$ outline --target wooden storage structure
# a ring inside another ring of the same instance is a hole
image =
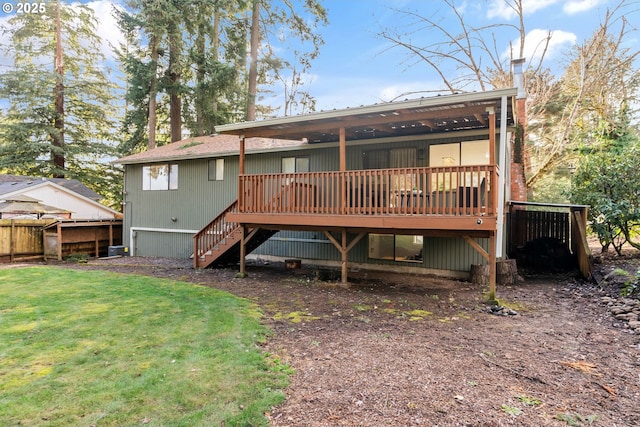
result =
[[[509,256],[516,257],[518,253],[530,243],[545,239],[557,242],[567,247],[575,258],[579,271],[583,277],[589,278],[591,273],[591,253],[586,238],[586,233],[588,206],[582,205],[558,204],[549,204],[530,202],[510,202],[510,208],[508,250]]]
[[[60,260],[72,254],[83,254],[96,257],[108,255],[108,247],[122,244],[122,219],[106,220],[67,220],[59,221],[44,228],[43,234],[44,248],[44,257]]]

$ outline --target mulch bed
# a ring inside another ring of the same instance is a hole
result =
[[[541,426],[640,426],[640,337],[616,322],[601,298],[618,290],[578,279],[573,273],[543,276],[526,276],[515,286],[497,288],[500,303],[515,313],[493,311],[485,302],[482,289],[467,282],[432,277],[368,272],[351,273],[352,283],[345,288],[323,272],[305,266],[298,270],[286,270],[282,265],[248,266],[249,277],[237,280],[234,269],[192,270],[189,261],[145,258],[119,258],[79,264],[62,263],[62,267],[109,270],[182,280],[222,289],[258,303],[273,334],[264,349],[295,369],[284,403],[267,414],[272,426]],[[613,261],[607,259],[596,267],[605,274]],[[625,265],[636,265],[632,256]]]

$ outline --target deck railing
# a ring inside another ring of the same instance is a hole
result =
[[[494,165],[475,165],[473,166],[425,167],[320,172],[244,175],[240,175],[238,213],[353,215],[496,215],[498,167]]]
[[[228,213],[237,212],[239,202],[235,201],[224,210],[208,224],[203,227],[199,232],[194,235],[194,269],[199,267],[200,258],[213,249],[229,236],[229,235],[238,225],[237,223],[229,222],[226,217]]]

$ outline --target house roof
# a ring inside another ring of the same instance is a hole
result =
[[[239,155],[239,136],[245,136],[245,153],[256,153],[277,150],[288,150],[305,147],[318,142],[339,142],[339,129],[344,126],[347,140],[358,140],[482,129],[488,128],[488,109],[493,109],[499,124],[503,96],[508,98],[506,114],[508,124],[513,124],[513,101],[517,93],[516,88],[450,95],[323,112],[241,123],[215,126],[220,134],[189,138],[118,159],[113,163],[122,164],[133,164],[183,160],[218,156]]]
[[[331,142],[339,141],[339,129],[344,128],[347,141],[352,140],[444,133],[465,130],[486,129],[489,122],[488,118],[490,108],[495,112],[498,126],[502,116],[502,100],[506,98],[506,116],[508,124],[514,124],[514,103],[517,92],[516,87],[498,90],[448,95],[337,110],[320,112],[311,114],[216,126],[216,132],[223,134],[242,135],[246,137],[266,137],[288,139],[306,140],[310,143]]]
[[[80,200],[89,205],[97,207],[104,211],[117,215],[120,213],[113,209],[98,202],[102,197],[98,195],[78,181],[74,180],[47,178],[37,178],[29,177],[33,180],[15,181],[7,181],[7,175],[0,175],[0,200],[7,201],[12,201],[24,196],[23,192],[44,187],[51,187],[56,190],[70,195]],[[91,195],[95,194],[97,197],[93,198],[85,196],[82,192]],[[69,186],[69,181],[77,181]],[[79,189],[83,192],[75,191],[75,188]],[[85,187],[88,191],[82,191]],[[11,178],[17,176],[9,175]]]
[[[74,192],[94,201],[98,201],[102,199],[102,196],[92,190],[81,182],[75,179],[58,178],[36,177],[4,174],[0,174],[0,197],[5,194],[12,193],[35,186],[45,181],[51,182]]]
[[[235,135],[209,135],[189,138],[118,159],[113,163],[124,164],[131,164],[204,158],[209,158],[213,156],[239,155],[239,137]],[[253,152],[270,151],[276,149],[290,149],[301,146],[307,145],[306,142],[268,138],[247,138],[245,142],[245,150],[249,153]]]

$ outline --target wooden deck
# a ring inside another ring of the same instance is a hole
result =
[[[498,187],[498,167],[494,165],[474,165],[476,166],[407,168],[319,172],[288,174],[239,175],[239,198],[194,236],[194,267],[201,268],[224,259],[223,254],[243,241],[252,248],[254,236],[260,243],[267,234],[259,230],[304,230],[323,231],[331,241],[331,232],[357,234],[361,237],[368,233],[379,233],[462,237],[477,249],[472,240],[480,237],[493,238],[497,227],[497,207],[496,192],[491,190]]]
[[[499,170],[496,165],[474,165],[476,166],[406,168],[318,172],[287,174],[240,174],[239,179],[239,198],[194,236],[194,268],[203,268],[229,259],[228,253],[237,254],[240,265],[240,274],[245,275],[245,255],[263,242],[276,230],[311,230],[323,232],[341,254],[342,281],[347,282],[347,254],[367,233],[406,234],[432,236],[452,236],[462,238],[485,258],[490,265],[490,293],[495,296],[495,249],[498,211],[497,194]],[[489,252],[485,251],[474,238],[489,238]]]
[[[239,196],[237,209],[227,215],[229,221],[257,226],[292,229],[347,228],[355,230],[415,232],[421,230],[433,232],[440,231],[492,231],[496,229],[497,208],[496,193],[492,188],[497,188],[498,167],[494,165],[477,165],[473,166],[411,168],[317,172],[289,174],[274,174],[240,175],[239,180]]]

